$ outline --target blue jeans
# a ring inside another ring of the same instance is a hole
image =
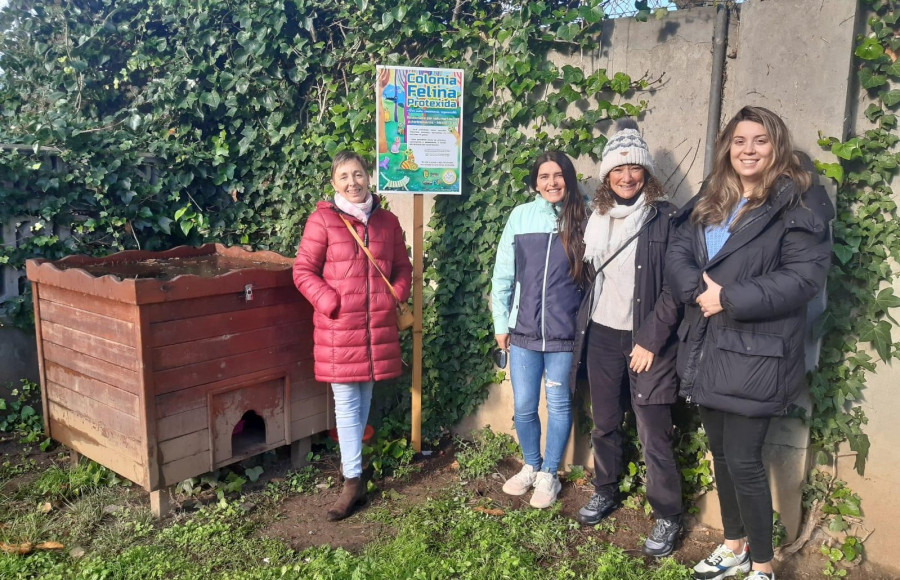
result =
[[[513,345],[510,349],[510,370],[514,399],[514,423],[525,462],[536,470],[556,474],[568,441],[572,422],[569,374],[573,356],[573,352],[542,352],[529,350]],[[544,378],[547,403],[548,421],[544,460],[542,461],[540,449],[541,427],[538,411],[542,378]]]
[[[335,415],[342,466],[342,472],[345,479],[360,477],[362,473],[362,440],[369,413],[374,383],[370,381],[353,383],[331,383],[335,402]]]

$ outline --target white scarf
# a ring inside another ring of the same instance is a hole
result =
[[[620,205],[615,205],[605,214],[601,214],[594,210],[590,216],[584,233],[585,247],[584,261],[592,264],[595,268],[599,268],[609,256],[618,250],[622,243],[632,237],[644,223],[649,210],[642,193],[637,201],[630,206]],[[625,260],[626,254],[633,254],[636,248],[636,239],[616,257],[616,261]],[[616,228],[611,237],[610,230],[612,219],[623,219],[622,227]]]
[[[369,192],[365,201],[360,203],[355,203],[351,202],[338,193],[335,193],[334,198],[335,205],[342,211],[351,215],[366,224],[372,211],[373,203],[373,196]]]
[[[629,239],[637,233],[644,223],[649,210],[642,193],[637,201],[630,206],[620,205],[615,205],[605,214],[600,214],[595,209],[590,216],[584,233],[585,247],[584,261],[591,264],[596,270]],[[633,264],[637,245],[636,237],[628,246],[617,255],[610,265]],[[602,272],[597,274],[594,289],[595,302],[601,291],[604,277]],[[613,219],[622,220],[621,225],[610,232]]]

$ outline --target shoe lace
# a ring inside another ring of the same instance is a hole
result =
[[[657,540],[661,540],[665,538],[670,530],[676,525],[676,522],[670,521],[663,519],[657,519],[650,535],[651,539]]]
[[[722,543],[706,560],[710,565],[717,565],[721,563],[726,557],[730,555],[733,557],[734,555],[733,551],[729,549]]]
[[[551,476],[543,476],[539,475],[535,483],[535,489],[544,492],[548,492],[552,489],[553,479]]]
[[[604,503],[606,501],[606,497],[602,493],[595,492],[590,498],[585,508],[591,511],[597,511],[603,502]]]
[[[528,483],[532,476],[533,476],[533,472],[527,470],[527,468],[524,468],[512,478],[520,482],[524,483]]]

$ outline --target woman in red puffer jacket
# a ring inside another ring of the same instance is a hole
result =
[[[348,223],[366,246],[402,301],[406,301],[410,295],[412,269],[399,221],[393,213],[379,207],[379,198],[371,194],[365,161],[355,153],[343,150],[335,156],[332,166],[332,184],[335,190],[334,201],[319,202],[307,221],[293,269],[294,284],[313,306],[315,375],[317,380],[331,383],[334,394],[336,421],[345,482],[341,496],[328,512],[329,519],[338,520],[350,515],[356,505],[364,503],[366,486],[362,479],[362,435],[367,421],[374,381],[398,377],[402,371],[401,353],[396,320],[396,300],[381,275],[348,229]]]

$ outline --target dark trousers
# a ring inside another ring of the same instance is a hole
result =
[[[632,333],[609,328],[592,322],[587,341],[587,366],[594,426],[591,434],[595,475],[594,484],[598,491],[615,492],[623,467],[623,447],[622,422],[631,397],[630,385],[636,374],[628,368],[632,347]],[[632,404],[647,469],[646,487],[648,500],[657,517],[670,517],[682,514],[681,480],[672,449],[673,427],[670,404]]]
[[[714,469],[725,538],[733,541],[748,537],[751,558],[754,562],[765,563],[773,559],[772,534],[773,511],[771,493],[762,457],[762,449],[771,418],[751,418],[700,406],[701,419],[708,438],[714,461]]]

